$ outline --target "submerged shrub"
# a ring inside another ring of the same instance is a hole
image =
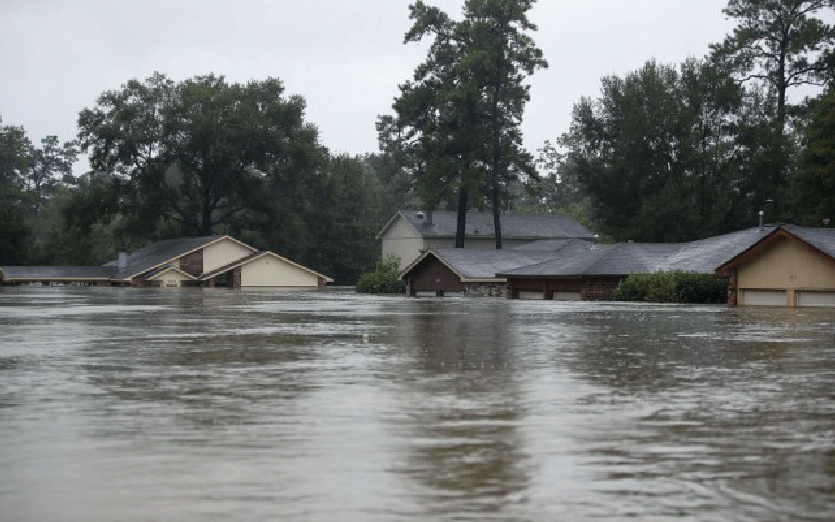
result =
[[[671,271],[648,274],[632,274],[622,281],[616,288],[613,294],[614,300],[662,303],[703,304],[718,304],[727,302],[727,280],[711,274],[701,274],[679,271]]]
[[[400,261],[398,257],[392,254],[390,254],[384,258],[379,259],[376,263],[373,271],[361,274],[356,286],[356,291],[360,293],[385,294],[405,294],[405,283],[399,278],[400,272]]]

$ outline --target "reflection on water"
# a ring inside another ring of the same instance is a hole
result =
[[[338,292],[281,294],[200,290],[105,289],[0,289],[0,521],[227,520],[509,520],[518,521],[589,520],[833,520],[835,516],[835,315],[832,310],[747,309],[639,305],[367,297]]]

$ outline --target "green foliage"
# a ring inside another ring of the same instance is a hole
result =
[[[633,274],[622,280],[615,290],[613,296],[614,300],[661,303],[702,304],[719,304],[727,302],[727,281],[711,274],[700,274],[678,271],[672,271],[647,274]]]
[[[382,149],[399,155],[414,177],[417,193],[429,209],[445,206],[459,209],[456,246],[463,247],[466,212],[470,205],[481,206],[488,195],[494,211],[498,246],[501,241],[499,210],[507,196],[507,183],[522,174],[534,176],[531,157],[523,148],[520,127],[524,106],[529,98],[528,87],[523,81],[537,69],[547,65],[527,32],[537,29],[526,17],[534,0],[467,0],[464,5],[464,18],[457,22],[441,10],[418,1],[410,6],[410,17],[414,23],[405,36],[406,42],[417,42],[426,37],[433,37],[426,60],[416,68],[413,80],[400,85],[401,92],[393,106],[397,117],[385,116],[377,122]]]
[[[387,294],[405,294],[405,283],[400,279],[399,274],[400,258],[391,254],[386,257],[378,260],[373,271],[364,273],[360,276],[356,286],[356,291],[360,293]]]
[[[273,78],[241,84],[228,84],[222,76],[206,75],[176,83],[157,73],[145,81],[131,80],[120,89],[106,92],[99,98],[96,108],[82,110],[78,120],[83,149],[90,152],[91,164],[95,169],[118,175],[123,181],[122,213],[134,220],[133,231],[140,235],[153,215],[179,223],[180,235],[209,234],[225,226],[236,226],[236,220],[252,219],[246,213],[269,213],[271,192],[285,191],[287,182],[301,183],[299,178],[321,164],[322,149],[317,145],[317,130],[303,120],[305,101],[299,96],[285,97],[282,82]]]
[[[804,147],[799,157],[798,166],[793,187],[795,203],[799,211],[802,224],[809,226],[822,226],[822,219],[831,219],[830,226],[835,225],[835,166],[835,87],[831,87],[829,91],[816,102],[811,118],[803,132]]]
[[[759,80],[769,85],[777,95],[777,112],[775,122],[779,132],[783,132],[786,116],[786,92],[788,88],[816,82],[825,75],[827,66],[826,61],[835,44],[835,30],[815,15],[831,11],[835,4],[832,0],[730,0],[723,12],[740,23],[721,44],[712,46],[714,56],[729,63],[739,78],[743,80]]]

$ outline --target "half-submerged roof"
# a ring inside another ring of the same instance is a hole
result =
[[[118,269],[114,266],[1,266],[0,270],[3,280],[8,281],[23,280],[21,281],[32,280],[107,280],[111,279]]]
[[[200,280],[207,280],[211,278],[240,266],[244,265],[266,256],[270,256],[316,276],[322,279],[326,282],[332,283],[333,279],[327,276],[290,260],[270,251],[257,251],[249,255],[224,265],[202,275]]]
[[[569,215],[503,213],[501,217],[502,237],[508,239],[542,239],[575,238],[592,239],[593,235],[582,225]],[[398,218],[405,219],[422,237],[455,237],[457,226],[457,211],[431,211],[431,224],[429,224],[429,211],[415,210],[401,210],[387,223],[377,236],[379,240]],[[494,218],[491,212],[467,212],[465,234],[467,238],[495,237]]]
[[[670,256],[658,269],[665,271],[678,270],[701,273],[714,273],[717,267],[742,252],[774,230],[772,225],[761,230],[757,227],[747,229],[727,234],[712,237],[683,244],[679,250]]]
[[[171,239],[159,241],[148,245],[141,249],[128,255],[127,266],[119,270],[112,279],[126,279],[136,276],[173,260],[181,256],[209,245],[223,239],[228,239],[236,242],[254,251],[254,249],[228,236],[211,235],[207,236]],[[106,266],[118,266],[118,260],[108,262]]]
[[[592,245],[587,249],[562,250],[548,260],[537,264],[519,267],[496,275],[515,277],[572,277],[589,275],[604,276],[616,276],[657,271],[670,255],[680,248],[682,244],[625,243],[609,245]]]
[[[474,281],[493,281],[502,279],[495,274],[519,266],[541,262],[552,257],[555,253],[551,251],[490,250],[458,249],[429,249],[400,273],[403,278],[428,257],[435,257],[457,275],[463,282]]]

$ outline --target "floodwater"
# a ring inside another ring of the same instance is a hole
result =
[[[835,310],[745,309],[703,307],[358,296],[350,292],[270,293],[200,289],[191,290],[0,288],[0,521],[21,521],[549,521],[622,520],[749,521],[835,520]]]

